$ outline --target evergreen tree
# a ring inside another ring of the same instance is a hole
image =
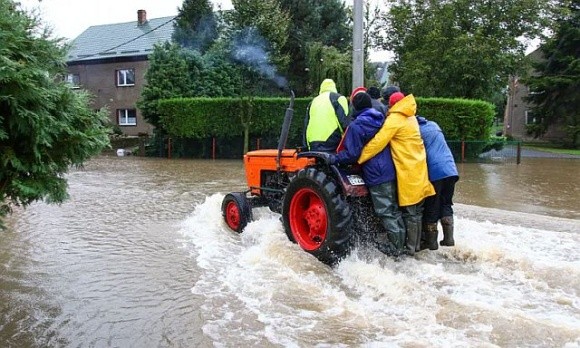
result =
[[[210,0],[184,0],[182,7],[178,9],[178,16],[174,25],[175,30],[172,39],[184,47],[191,48],[203,53],[213,44],[217,37],[217,23]]]
[[[216,44],[202,56],[198,51],[182,48],[177,44],[167,42],[161,45],[156,45],[148,60],[150,64],[145,76],[147,82],[142,91],[138,105],[144,118],[155,127],[158,133],[164,133],[164,128],[158,110],[158,104],[160,100],[180,97],[230,97],[239,95],[241,76],[241,72],[228,59],[224,48]]]
[[[289,63],[288,55],[282,51],[288,37],[288,30],[290,23],[288,14],[282,10],[277,0],[264,0],[260,1],[248,0],[233,0],[234,10],[229,18],[231,26],[234,49],[244,46],[246,50],[251,47],[258,47],[266,53],[270,61],[265,63],[272,64],[279,69],[285,69]],[[247,51],[247,53],[257,54],[262,52],[253,52]]]
[[[19,4],[9,0],[0,0],[0,128],[0,217],[9,213],[13,205],[26,206],[35,201],[42,200],[51,203],[62,203],[67,197],[67,183],[64,175],[71,166],[80,166],[92,156],[98,154],[109,145],[108,135],[109,129],[105,125],[107,117],[105,112],[95,113],[90,109],[88,95],[73,90],[64,82],[66,49],[62,45],[60,39],[52,39],[48,30],[42,30],[39,20],[20,9]]]
[[[345,95],[350,92],[352,88],[352,54],[340,52],[337,48],[323,45],[315,42],[310,44],[307,51],[306,62],[309,67],[310,88],[315,94],[319,92],[320,83],[326,78],[330,78],[334,80],[338,91]]]
[[[204,95],[211,97],[236,97],[240,95],[242,86],[242,71],[231,60],[225,52],[230,52],[227,48],[223,47],[224,42],[217,42],[204,56],[204,63],[207,70],[206,75],[206,83]]]
[[[339,0],[319,0],[315,1],[295,0],[280,1],[281,8],[290,16],[291,23],[287,41],[283,49],[290,57],[291,64],[287,74],[292,88],[301,96],[310,95],[317,92],[320,81],[314,81],[309,72],[317,67],[309,66],[308,55],[311,46],[319,47],[319,45],[333,47],[340,52],[347,53],[351,47],[352,37],[348,12],[343,2]]]
[[[535,74],[525,81],[530,89],[529,101],[535,104],[532,112],[538,116],[540,124],[530,126],[537,136],[544,134],[551,125],[562,125],[568,134],[567,144],[574,147],[580,147],[580,101],[580,3],[576,0],[568,5],[564,16],[559,20],[554,36],[541,45],[540,49],[545,59],[535,65]]]
[[[159,100],[177,97],[184,97],[189,96],[193,84],[188,69],[188,65],[181,53],[180,47],[176,44],[167,42],[161,45],[156,45],[153,52],[149,57],[150,64],[145,76],[147,82],[142,91],[140,100],[137,104],[145,120],[156,127],[157,131],[163,132],[163,128],[160,123],[158,110],[157,107]]]
[[[239,88],[240,94],[251,95],[276,95],[287,86],[286,78],[278,72],[285,70],[288,63],[288,55],[283,52],[282,48],[285,44],[288,34],[289,21],[288,16],[279,6],[278,0],[255,1],[251,0],[233,0],[234,10],[228,13],[225,19],[229,26],[226,34],[229,56],[241,73],[241,84]]]

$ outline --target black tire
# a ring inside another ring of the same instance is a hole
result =
[[[285,231],[290,240],[300,245],[301,248],[314,256],[323,263],[333,266],[350,253],[352,247],[353,235],[351,227],[352,223],[352,212],[349,205],[341,195],[338,187],[323,171],[310,167],[299,171],[292,181],[288,185],[283,202],[282,214]]]
[[[252,211],[248,199],[244,193],[240,192],[232,192],[225,196],[222,202],[222,216],[223,216],[227,226],[234,231],[241,233],[247,225],[252,219]]]

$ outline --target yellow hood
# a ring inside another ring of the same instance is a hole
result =
[[[414,97],[411,93],[402,99],[398,102],[393,105],[389,110],[389,114],[396,113],[400,114],[407,117],[411,117],[416,115],[417,105]]]
[[[331,79],[325,79],[321,84],[319,94],[325,93],[326,92],[330,92],[337,93],[336,85],[334,81]]]

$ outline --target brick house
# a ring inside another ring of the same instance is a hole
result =
[[[561,139],[564,134],[563,130],[557,125],[551,126],[546,133],[539,139],[534,139],[532,135],[527,134],[526,126],[538,122],[540,115],[534,115],[531,110],[531,104],[524,99],[530,94],[529,88],[520,81],[518,76],[510,77],[507,102],[504,117],[503,135],[510,136],[515,139],[527,141],[534,140],[552,140]],[[532,52],[527,56],[533,61],[539,61],[543,59],[540,49],[536,49]]]
[[[95,110],[107,106],[112,123],[118,125],[125,135],[152,134],[153,127],[144,120],[136,106],[145,82],[144,76],[149,66],[148,56],[153,50],[155,44],[170,40],[173,32],[174,16],[147,20],[146,10],[137,10],[137,21],[121,23],[92,26],[87,29],[71,42],[71,47],[67,59],[67,81],[77,88],[88,90],[94,97],[92,106]]]

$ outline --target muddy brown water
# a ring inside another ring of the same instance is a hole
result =
[[[358,250],[332,270],[288,242],[277,215],[261,208],[255,212],[255,219],[241,236],[228,231],[221,219],[220,206],[224,193],[245,189],[242,161],[169,160],[132,157],[98,157],[68,175],[70,200],[59,206],[38,203],[17,212],[8,220],[8,230],[0,232],[0,347],[331,347],[432,347],[465,346],[494,347],[542,346],[547,348],[580,345],[580,203],[580,160],[525,159],[522,164],[459,164],[461,178],[456,191],[457,246],[419,254],[396,263],[373,250]]]

